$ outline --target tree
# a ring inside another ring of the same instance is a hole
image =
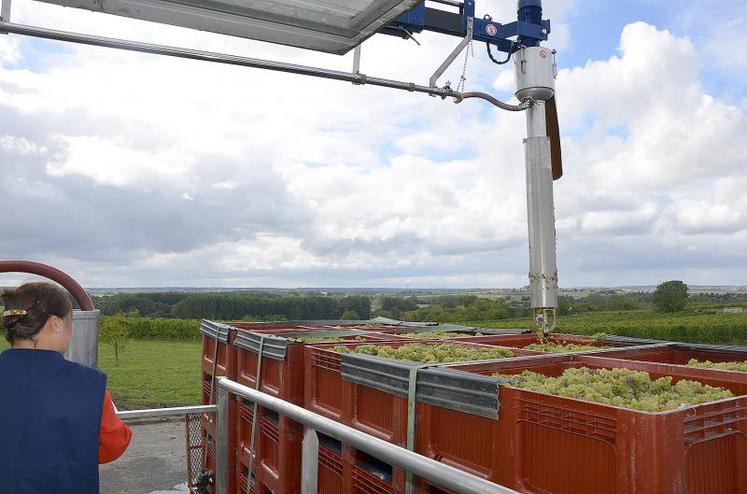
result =
[[[608,310],[615,310],[619,311],[626,310],[632,310],[639,309],[640,305],[634,297],[628,294],[612,294],[608,299],[606,306]]]
[[[681,311],[685,308],[688,297],[688,289],[686,283],[676,280],[668,281],[658,285],[653,295],[653,307],[659,312],[663,312],[667,313]]]
[[[128,343],[133,339],[127,322],[125,314],[119,313],[113,316],[105,317],[102,321],[100,329],[99,338],[102,343],[113,345],[115,353],[115,365],[118,366],[119,362],[119,352],[124,351]]]
[[[359,320],[360,318],[357,312],[353,310],[345,310],[347,311],[343,312],[340,318],[342,320]]]

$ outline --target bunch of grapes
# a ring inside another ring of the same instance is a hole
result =
[[[340,353],[346,353],[351,352],[399,360],[405,360],[422,363],[433,364],[509,358],[514,356],[513,352],[507,348],[501,347],[494,347],[474,348],[457,344],[414,343],[395,347],[383,345],[363,345],[352,349],[342,346],[337,346],[332,349]]]
[[[537,343],[528,345],[524,348],[531,350],[554,353],[577,352],[596,350],[604,347],[589,345],[585,345],[561,342],[561,343],[548,342],[544,343]]]
[[[292,343],[320,344],[323,343],[334,343],[347,342],[364,341],[363,337],[357,336],[348,340],[338,337],[324,337],[303,336],[291,337],[287,340]]]
[[[704,361],[699,361],[696,359],[692,359],[688,361],[688,365],[694,367],[716,369],[732,371],[743,372],[747,372],[747,361],[741,361],[726,362],[714,363],[708,360]]]
[[[400,335],[414,338],[433,339],[444,339],[457,337],[472,336],[482,336],[482,334],[478,333],[477,334],[460,332],[415,332],[413,333],[400,333]]]
[[[668,376],[653,380],[647,372],[621,368],[607,369],[591,369],[585,368],[567,368],[560,377],[551,377],[529,371],[525,371],[518,375],[494,375],[507,380],[507,385],[538,392],[595,402],[618,407],[647,412],[658,412],[734,397],[730,390],[709,386],[695,381],[681,380],[672,385],[672,377]]]

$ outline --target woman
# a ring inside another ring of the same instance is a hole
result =
[[[115,414],[115,409],[106,387],[106,375],[98,370],[65,360],[63,355],[72,337],[72,306],[65,291],[52,283],[27,283],[14,290],[6,290],[2,295],[5,309],[2,315],[2,325],[11,348],[0,354],[0,492],[20,494],[99,494],[98,464],[113,461],[125,451],[131,439],[131,431]]]

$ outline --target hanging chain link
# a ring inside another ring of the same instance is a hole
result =
[[[463,65],[463,69],[461,74],[459,82],[456,89],[457,92],[461,92],[464,90],[466,81],[467,79],[466,75],[468,66],[469,59],[474,57],[474,49],[473,42],[474,41],[470,40],[465,50],[465,56]]]

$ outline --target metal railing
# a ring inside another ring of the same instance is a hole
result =
[[[247,387],[225,378],[218,378],[216,468],[216,494],[228,494],[229,464],[229,454],[228,435],[230,425],[228,421],[229,394],[235,394],[260,406],[265,407],[304,425],[306,429],[303,440],[301,474],[301,494],[317,494],[319,441],[317,431],[322,433],[354,448],[367,453],[381,460],[403,469],[434,484],[460,494],[519,494],[513,490],[488,481],[382,440],[265,393]]]
[[[125,421],[130,420],[134,420],[180,416],[213,412],[217,412],[217,405],[200,405],[196,406],[192,406],[152,409],[148,409],[128,411],[118,411],[117,416]]]

